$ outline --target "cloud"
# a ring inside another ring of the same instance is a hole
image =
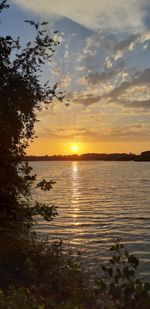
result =
[[[101,96],[87,91],[81,91],[83,92],[78,92],[68,93],[67,98],[71,103],[75,103],[83,105],[85,108],[89,107],[89,106],[94,104],[95,103],[99,103],[101,99]]]
[[[105,37],[98,40],[98,36],[91,36],[86,42],[84,50],[88,52],[81,53],[81,61],[80,65],[83,65],[84,70],[80,81],[87,89],[78,94],[78,98],[74,101],[79,102],[85,106],[89,106],[100,102],[106,106],[111,102],[114,106],[122,106],[127,109],[133,109],[147,112],[150,108],[150,68],[146,68],[142,71],[138,71],[134,68],[131,69],[131,63],[126,64],[126,59],[131,59],[125,57],[127,52],[132,54],[133,58],[135,53],[137,58],[136,64],[137,68],[142,62],[137,56],[140,50],[140,56],[141,58],[142,51],[141,46],[146,46],[143,44],[150,44],[150,30],[136,35],[131,35],[124,39],[116,42]],[[96,43],[97,40],[99,44],[95,47],[96,53],[94,57],[97,67],[95,70],[95,63],[91,70],[88,62],[93,52],[92,48],[93,48],[92,40]],[[105,54],[106,62],[101,67],[97,66],[99,62],[97,58],[98,53],[103,60]],[[104,53],[102,49],[105,45],[109,48]],[[143,62],[148,61],[148,57],[145,61],[145,55],[143,55]],[[110,55],[106,56],[108,50]],[[149,62],[145,63],[149,67]],[[124,58],[120,61],[116,61],[119,59]],[[89,53],[91,48],[91,54]]]
[[[132,79],[129,80],[121,83],[120,85],[102,97],[104,98],[104,97],[108,99],[109,97],[109,102],[116,103],[114,104],[122,105],[127,108],[131,107],[134,108],[138,108],[149,109],[150,107],[150,68],[146,69],[142,72],[137,72]]]
[[[90,73],[85,77],[83,77],[82,83],[86,86],[84,90],[78,92],[74,92],[68,93],[67,97],[71,104],[75,104],[82,105],[85,109],[94,106],[94,105],[99,106],[99,112],[102,108],[107,108],[111,104],[115,107],[122,107],[127,109],[130,114],[130,109],[134,109],[138,112],[139,109],[146,112],[150,110],[150,68],[146,69],[142,72],[137,72],[129,76],[127,72],[121,66],[112,70],[100,73],[96,72]],[[127,73],[127,78],[123,76]]]
[[[13,2],[23,7],[39,14],[44,13],[47,15],[51,13],[56,14],[70,18],[75,21],[89,27],[97,29],[105,29],[129,32],[129,31],[133,32],[141,30],[141,31],[145,28],[144,19],[147,13],[146,12],[145,7],[149,5],[149,0],[130,0],[126,1],[122,0],[104,0],[92,0],[92,4],[90,0],[75,0],[57,0],[53,1],[45,0],[35,0],[37,1],[29,0],[13,0]]]
[[[137,42],[138,35],[132,35],[126,39],[124,39],[119,42],[118,42],[115,44],[114,45],[112,53],[109,57],[107,57],[105,64],[107,68],[111,68],[113,64],[113,62],[118,60],[119,59],[123,57],[125,51],[126,53],[127,49],[128,51],[132,51],[134,47],[136,42]]]
[[[78,141],[82,141],[86,140],[86,142],[91,142],[94,140],[98,140],[99,138],[96,132],[93,131],[86,128],[78,127],[79,128],[69,129],[71,128],[58,127],[53,130],[47,127],[43,127],[45,128],[39,128],[38,132],[38,136],[41,137],[48,138],[56,140],[60,142],[64,141],[64,142],[68,141],[72,141],[74,140]]]
[[[148,141],[150,137],[150,126],[148,125],[144,125],[139,123],[137,124],[131,125],[121,126],[117,128],[112,128],[110,131],[110,135],[106,136],[114,141],[116,140],[118,141],[122,141],[127,142],[132,141],[141,142]],[[106,137],[105,135],[105,139],[106,141]]]
[[[121,75],[125,73],[123,70],[123,65],[121,65],[112,70],[107,70],[101,73],[97,72],[89,72],[87,76],[85,76],[85,80],[87,83],[95,85],[95,84],[106,83],[110,81],[112,81],[113,78],[121,74]]]
[[[114,126],[106,127],[98,129],[90,129],[82,127],[78,127],[73,129],[68,128],[60,127],[55,128],[55,130],[51,130],[50,128],[44,128],[39,130],[39,137],[42,137],[54,140],[60,142],[67,142],[74,141],[83,142],[86,140],[87,143],[91,143],[110,142],[127,142],[136,141],[141,142],[148,141],[150,137],[150,124],[136,123],[132,125],[126,125]]]
[[[111,45],[112,50],[111,55],[109,55],[106,59],[105,64],[107,68],[111,68],[113,65],[113,63],[119,59],[123,58],[124,54],[127,52],[131,52],[135,48],[136,44],[143,44],[144,48],[146,48],[149,46],[150,40],[150,32],[149,30],[142,33],[131,35],[127,38],[115,43],[113,47]],[[146,41],[146,45],[144,44]]]

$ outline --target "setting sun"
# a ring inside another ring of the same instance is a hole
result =
[[[73,152],[78,152],[79,151],[79,147],[76,145],[72,145],[71,149],[72,149]]]

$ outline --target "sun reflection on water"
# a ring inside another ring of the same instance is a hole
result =
[[[72,161],[72,177],[75,178],[76,178],[78,171],[78,162],[74,161],[73,163]]]
[[[78,162],[72,162],[72,198],[71,202],[72,208],[72,215],[73,223],[76,227],[77,226],[81,223],[78,222],[79,206],[79,198],[80,194],[79,187],[79,181],[78,176],[79,178],[78,171],[78,167],[79,169]]]

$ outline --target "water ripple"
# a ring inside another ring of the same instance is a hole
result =
[[[150,276],[150,272],[148,267],[150,247],[150,236],[149,232],[150,224],[150,164],[142,162],[110,162],[90,161],[86,162],[32,162],[33,169],[39,175],[39,179],[45,178],[57,181],[52,192],[44,193],[39,190],[37,192],[33,192],[40,201],[55,205],[59,207],[59,216],[51,223],[41,221],[36,225],[36,229],[40,235],[49,235],[51,240],[66,239],[72,247],[77,246],[81,249],[85,250],[85,258],[92,266],[96,258],[100,260],[100,256],[107,259],[107,249],[110,247],[113,237],[121,237],[122,241],[127,245],[132,252],[137,254],[141,260],[143,274]]]

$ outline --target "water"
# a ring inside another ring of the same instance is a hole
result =
[[[93,161],[71,162],[60,162],[54,161],[52,162],[32,162],[33,169],[39,175],[39,179],[52,179],[56,181],[53,190],[46,193],[39,190],[34,193],[37,200],[58,206],[59,216],[52,222],[47,222],[41,221],[35,226],[38,233],[42,235],[49,235],[51,240],[59,240],[57,239],[67,240],[72,248],[76,247],[84,251],[84,257],[91,269],[96,261],[101,258],[105,260],[108,254],[108,248],[111,246],[113,237],[120,237],[123,243],[127,244],[127,248],[139,257],[141,261],[141,268],[142,276],[146,277],[150,277],[149,261],[150,259],[150,236],[149,232],[150,224],[150,163],[146,162],[113,162]]]

